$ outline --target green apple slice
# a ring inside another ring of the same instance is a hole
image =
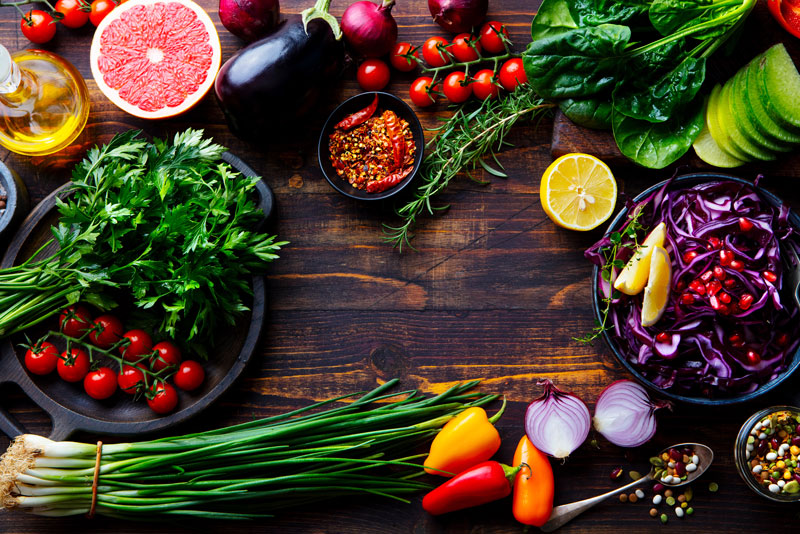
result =
[[[721,87],[718,83],[712,90],[709,96],[706,111],[706,126],[712,137],[719,147],[731,157],[745,162],[752,161],[751,157],[741,151],[733,145],[728,135],[723,132],[718,119],[719,114],[718,109],[719,96],[721,91]]]
[[[746,108],[744,90],[744,81],[747,67],[742,67],[733,77],[731,81],[730,102],[733,117],[745,138],[754,145],[766,150],[774,152],[788,152],[796,148],[793,144],[775,139],[761,132],[748,114]]]
[[[731,78],[722,87],[718,97],[717,110],[718,121],[722,130],[723,134],[727,134],[732,144],[740,151],[748,155],[752,159],[768,161],[776,159],[775,153],[763,149],[750,142],[746,139],[733,115],[730,99],[732,80]]]
[[[766,104],[767,110],[779,123],[786,123],[796,129],[800,129],[800,74],[782,42],[768,49],[758,64],[759,69],[763,72],[765,90],[767,98]]]
[[[694,149],[698,157],[705,162],[716,167],[729,168],[737,167],[744,164],[744,161],[732,157],[719,146],[711,135],[706,125],[704,125],[700,133],[693,144]]]
[[[760,126],[762,130],[783,141],[793,143],[800,143],[800,134],[789,130],[783,127],[772,118],[763,104],[762,98],[766,98],[766,92],[762,90],[763,84],[760,74],[762,72],[759,66],[760,61],[763,57],[763,54],[754,59],[748,66],[746,71],[745,86],[746,103],[751,115],[754,119],[755,123]]]

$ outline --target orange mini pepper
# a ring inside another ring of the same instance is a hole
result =
[[[500,446],[501,440],[498,432],[492,423],[502,415],[505,405],[505,400],[503,406],[490,420],[487,416],[486,411],[480,407],[472,407],[468,408],[449,421],[445,425],[433,440],[429,454],[424,463],[426,473],[449,477],[453,476],[477,464],[488,460],[496,453]]]
[[[524,524],[540,527],[546,523],[550,516],[553,508],[554,488],[554,482],[553,473],[549,458],[534,446],[527,436],[523,436],[518,445],[513,460],[513,466],[519,466],[526,463],[516,475],[513,494],[513,514],[517,521]]]

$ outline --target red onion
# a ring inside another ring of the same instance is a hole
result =
[[[629,380],[619,380],[606,387],[597,400],[593,422],[595,429],[613,444],[623,447],[637,447],[649,441],[656,432],[656,422],[654,413],[656,409],[668,406],[668,403],[653,403],[645,390],[641,385]]]
[[[347,43],[353,51],[365,57],[379,57],[387,54],[395,45],[398,32],[396,22],[391,14],[391,10],[396,0],[383,0],[382,4],[378,5],[366,0],[352,3],[345,11],[342,17],[341,28]]]
[[[527,410],[525,418],[525,429],[528,437],[537,449],[556,458],[565,458],[581,445],[587,438],[591,424],[591,418],[588,408],[582,400],[573,394],[560,391],[549,379],[538,382],[544,386],[544,391],[542,396],[531,403]]]
[[[279,0],[219,0],[219,17],[226,29],[244,41],[253,42],[269,34],[277,27],[279,19]]]
[[[449,32],[456,33],[469,32],[473,27],[477,27],[485,19],[488,9],[488,0],[428,0],[428,6],[433,19],[440,27]]]

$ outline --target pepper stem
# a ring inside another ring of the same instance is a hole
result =
[[[515,467],[511,467],[507,465],[501,463],[500,465],[503,470],[507,480],[509,481],[509,485],[513,487],[514,481],[517,474],[522,468],[522,466],[528,464],[521,464]]]
[[[307,25],[312,20],[318,18],[322,19],[329,24],[336,40],[340,40],[342,36],[341,28],[336,18],[328,12],[331,0],[317,0],[314,6],[302,12],[302,21],[307,34]]]
[[[493,424],[498,420],[500,419],[504,412],[506,407],[507,401],[506,397],[504,395],[502,405],[498,412],[488,419],[489,422]]]

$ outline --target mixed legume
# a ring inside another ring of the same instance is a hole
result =
[[[793,495],[800,493],[800,415],[784,410],[772,414],[754,425],[747,440],[746,453],[752,475],[760,485],[771,493]]]

